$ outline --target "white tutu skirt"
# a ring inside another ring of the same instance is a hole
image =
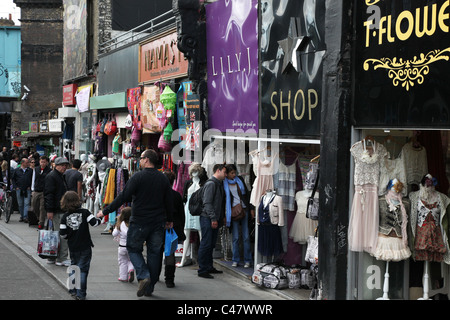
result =
[[[411,252],[408,246],[405,245],[402,238],[385,236],[386,235],[379,235],[376,250],[372,255],[378,260],[387,261],[392,261],[396,262],[408,259],[411,255]]]
[[[315,234],[315,230],[318,226],[318,221],[307,218],[305,213],[297,212],[293,222],[289,233],[289,237],[295,242],[301,244],[306,244],[309,236]]]

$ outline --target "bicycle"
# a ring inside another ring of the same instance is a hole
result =
[[[13,208],[12,203],[13,201],[11,193],[11,190],[7,190],[7,187],[5,183],[1,182],[0,183],[0,187],[4,189],[3,197],[0,203],[0,215],[4,213],[5,215],[5,222],[8,223],[10,219],[10,217],[12,213]]]

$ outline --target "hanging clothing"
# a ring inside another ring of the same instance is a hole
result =
[[[398,158],[390,160],[386,157],[380,164],[379,192],[379,197],[387,193],[387,187],[390,180],[396,178],[406,186],[402,190],[402,194],[405,198],[407,195],[407,187],[406,187],[407,182],[405,164],[404,160],[401,154]]]
[[[189,170],[190,164],[186,164],[182,161],[178,167],[178,170],[177,179],[173,188],[174,190],[178,192],[183,196],[183,189],[185,184],[190,178],[189,174]]]
[[[257,209],[259,206],[261,198],[265,193],[269,189],[274,189],[273,178],[274,173],[278,170],[279,158],[278,153],[274,153],[270,158],[262,160],[261,154],[258,154],[257,167],[257,175],[255,181],[254,181],[250,199],[250,203],[254,205]]]
[[[295,242],[302,244],[306,244],[309,236],[315,234],[315,230],[318,226],[318,221],[310,219],[306,217],[307,202],[312,193],[312,190],[303,190],[296,193],[297,211],[289,232],[289,237]],[[319,193],[315,192],[314,198],[319,198]]]
[[[355,193],[353,199],[349,224],[349,230],[348,237],[350,250],[360,252],[365,251],[372,254],[376,248],[378,238],[379,222],[379,210],[378,191],[380,164],[387,156],[387,149],[381,144],[374,142],[372,152],[367,149],[365,140],[355,143],[350,150],[355,162],[355,171],[354,175]]]
[[[114,200],[115,196],[115,190],[116,184],[115,179],[116,173],[116,169],[114,169],[110,168],[108,174],[108,178],[106,182],[106,187],[105,194],[103,202],[104,206],[109,204]]]
[[[419,185],[423,176],[428,173],[427,150],[422,146],[419,148],[414,148],[413,143],[409,142],[410,143],[406,143],[402,149],[402,158],[404,162],[406,173],[406,185],[408,185],[408,188],[411,189],[411,185]]]
[[[295,211],[295,198],[296,180],[296,176],[297,171],[296,169],[298,156],[291,165],[287,166],[284,163],[280,162],[279,165],[278,175],[278,179],[274,178],[278,181],[278,183],[274,183],[277,190],[277,194],[283,198],[283,206],[285,210],[291,211]]]

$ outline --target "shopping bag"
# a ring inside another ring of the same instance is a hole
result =
[[[60,240],[59,231],[54,231],[53,229],[52,220],[49,220],[47,227],[47,229],[43,229],[39,230],[38,239],[38,243],[37,252],[39,256],[43,259],[56,258],[59,250],[60,244]]]
[[[167,229],[165,235],[165,256],[169,256],[173,254],[177,249],[178,243],[178,237],[176,233],[173,229],[174,228],[169,228],[171,229]]]

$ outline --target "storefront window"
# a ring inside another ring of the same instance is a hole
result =
[[[449,130],[406,130],[364,129],[355,131],[352,147],[352,194],[349,224],[350,274],[351,289],[348,297],[360,300],[373,300],[385,297],[392,299],[411,299],[448,297],[448,287],[450,256],[448,238],[448,214],[450,214],[449,181],[450,164],[447,156],[450,150],[449,141]],[[371,182],[378,181],[376,195],[371,195],[368,185],[362,184],[359,175],[368,173],[360,171],[363,167],[356,160],[359,156],[355,150],[359,147],[373,155],[375,151],[380,156],[378,178]],[[355,240],[357,234],[372,234],[376,235],[376,244],[372,247],[366,243],[358,245],[358,241],[367,241],[363,238]],[[374,223],[366,224],[363,215],[375,217]],[[394,179],[401,180],[404,189],[394,189],[400,185]],[[367,197],[373,197],[373,204],[368,207]],[[401,214],[400,198],[406,213]],[[395,191],[398,198],[392,198]],[[355,272],[356,276],[350,273]]]

